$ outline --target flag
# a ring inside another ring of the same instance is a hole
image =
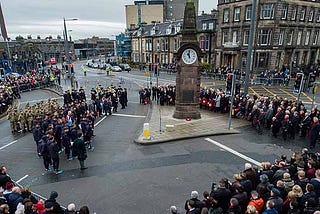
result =
[[[1,2],[0,5],[0,20],[1,32],[2,36],[6,42],[8,39],[8,37],[6,29],[5,22],[1,6]]]

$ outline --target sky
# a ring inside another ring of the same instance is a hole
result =
[[[92,36],[105,37],[114,39],[115,35],[125,31],[125,5],[133,4],[133,0],[47,0],[0,0],[8,34],[8,37],[13,39],[20,35],[25,38],[30,34],[34,39],[39,35],[43,38],[50,36],[56,39],[57,35],[63,36],[63,19],[77,18],[79,20],[66,22],[68,34],[74,40],[82,38],[91,38]],[[217,6],[217,0],[199,0],[200,4],[199,11],[204,11],[208,13]]]

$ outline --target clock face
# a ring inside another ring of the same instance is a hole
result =
[[[182,54],[182,59],[185,64],[192,64],[196,62],[197,58],[197,54],[195,50],[190,48],[189,48],[185,50],[184,50]]]

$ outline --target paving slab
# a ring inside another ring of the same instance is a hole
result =
[[[215,113],[211,111],[205,110],[200,109],[201,115],[201,119],[188,121],[185,119],[177,119],[172,117],[176,106],[161,106],[154,103],[149,105],[150,107],[146,119],[145,123],[149,123],[149,132],[150,134],[148,138],[145,138],[143,128],[142,126],[139,136],[134,141],[139,144],[146,145],[169,142],[172,141],[201,137],[217,135],[222,135],[239,134],[240,132],[238,128],[248,125],[248,122],[243,120],[233,119],[231,129],[228,129],[228,114]]]

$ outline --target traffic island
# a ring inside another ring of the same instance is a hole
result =
[[[177,119],[172,117],[174,112],[175,108],[174,106],[159,106],[154,104],[149,113],[150,116],[145,123],[148,123],[149,128],[148,132],[149,134],[147,139],[145,133],[145,130],[141,130],[140,135],[133,141],[142,145],[148,145],[169,142],[180,140],[211,136],[218,135],[223,135],[238,134],[241,132],[237,128],[248,125],[246,124],[248,123],[238,122],[229,130],[228,127],[228,116],[202,110],[201,111],[201,119],[194,120],[182,119]]]

